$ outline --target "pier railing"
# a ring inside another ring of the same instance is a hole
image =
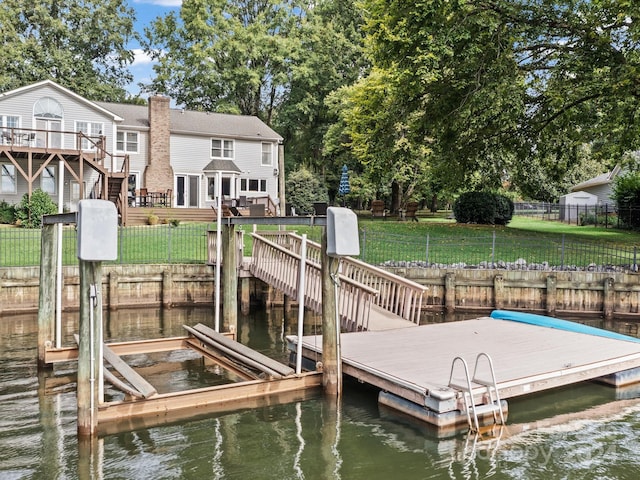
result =
[[[417,283],[381,269],[351,257],[344,257],[341,266],[341,275],[345,278],[373,289],[378,292],[373,300],[376,305],[406,320],[419,324],[422,304],[423,294],[427,288]],[[300,253],[301,237],[291,232],[273,231],[258,232],[264,238],[268,238],[271,242],[298,254]],[[321,247],[317,242],[307,241],[307,258],[320,265]]]
[[[279,244],[284,238],[278,235],[272,236],[273,241],[257,234],[252,233],[253,241],[253,254],[250,270],[252,274],[294,298],[298,297],[299,274],[301,257],[300,253]],[[359,331],[368,329],[369,317],[371,306],[377,294],[377,290],[339,274],[339,289],[338,298],[336,302],[342,326],[349,331]],[[305,269],[305,304],[319,314],[322,310],[322,289],[321,266],[312,253],[306,260]],[[297,243],[298,239],[293,242]]]

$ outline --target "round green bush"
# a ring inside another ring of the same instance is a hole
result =
[[[502,195],[488,192],[475,192],[466,192],[460,195],[453,205],[453,212],[457,223],[492,224],[505,225],[510,221],[513,215],[514,207],[513,203],[509,198]]]
[[[58,208],[49,195],[40,189],[37,189],[32,192],[31,199],[28,194],[24,194],[20,203],[16,208],[16,220],[18,220],[23,228],[40,228],[42,224],[42,219],[43,215],[54,214],[58,212]]]

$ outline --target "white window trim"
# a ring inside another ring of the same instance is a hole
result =
[[[17,194],[17,170],[13,164],[8,162],[0,163],[0,192],[4,194]],[[3,190],[2,178],[4,178],[4,167],[9,166],[13,167],[13,180],[14,190]]]
[[[57,167],[54,165],[47,165],[42,171],[40,175],[40,187],[42,191],[50,195],[54,195],[57,194]],[[52,169],[52,177],[50,177],[53,185],[53,191],[49,191],[45,189],[44,185],[45,179],[45,173],[48,169]]]
[[[233,139],[215,138],[210,138],[210,158],[215,159],[233,160],[235,157],[235,142]],[[222,156],[213,156],[213,141],[221,141],[221,148]],[[224,156],[225,150],[225,142],[231,142],[231,156]]]
[[[82,132],[86,135],[90,137],[96,137],[103,134],[104,130],[104,122],[99,122],[80,120],[75,120],[75,132],[81,132],[79,124],[86,124],[90,126],[98,126],[98,132]],[[83,151],[95,151],[95,145],[89,143],[89,141],[83,139],[83,141],[87,142],[87,148],[82,148]]]
[[[118,130],[116,133],[116,152],[123,153],[132,154],[136,154],[140,153],[140,133],[136,131],[130,130]],[[129,142],[127,142],[127,134],[134,134],[136,137],[135,146],[135,150],[127,150],[127,146]],[[123,139],[122,143],[124,148],[122,149],[118,148],[118,142],[119,144],[118,135],[123,134]]]
[[[269,167],[273,166],[274,151],[273,150],[273,143],[263,142],[261,144],[261,166]],[[269,162],[265,164],[264,157],[264,153],[265,153],[264,149],[265,145],[269,147]]]

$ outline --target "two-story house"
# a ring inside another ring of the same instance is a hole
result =
[[[264,205],[267,213],[276,214],[279,195],[279,177],[282,173],[282,137],[256,117],[199,112],[170,108],[168,97],[152,96],[147,106],[90,101],[51,81],[47,80],[0,94],[0,200],[17,204],[24,194],[31,194],[37,187],[47,192],[63,211],[74,211],[81,198],[107,198],[116,202],[124,223],[131,208],[206,209],[209,215],[220,193],[225,203],[242,208],[252,203]]]

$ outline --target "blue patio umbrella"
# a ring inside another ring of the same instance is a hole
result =
[[[350,193],[350,186],[349,182],[348,169],[346,165],[343,165],[342,170],[342,172],[340,180],[338,193],[341,195],[345,195],[349,193]]]

